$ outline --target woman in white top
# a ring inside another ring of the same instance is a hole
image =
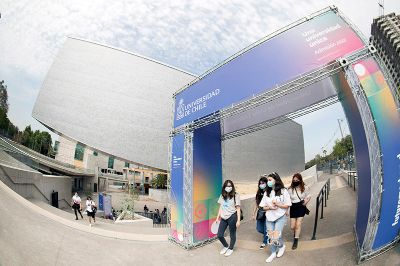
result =
[[[86,211],[89,218],[89,223],[90,228],[92,226],[91,219],[92,217],[95,224],[95,213],[97,208],[95,203],[90,196],[88,196],[86,202]]]
[[[260,203],[260,207],[263,207],[266,212],[266,226],[268,235],[271,254],[266,260],[266,262],[272,262],[274,258],[283,256],[285,250],[285,246],[282,237],[282,231],[287,220],[286,215],[285,216],[287,209],[291,206],[291,202],[289,194],[282,181],[279,175],[275,171],[267,176],[267,189]]]
[[[223,245],[223,249],[220,252],[221,255],[229,256],[233,253],[233,249],[236,241],[236,231],[240,224],[240,194],[236,193],[234,185],[231,180],[226,180],[222,187],[221,195],[219,198],[218,202],[220,205],[219,211],[216,220],[219,224],[217,237]],[[229,247],[227,242],[224,237],[224,233],[228,226],[229,227],[230,235],[230,242]]]
[[[309,192],[309,188],[307,187],[303,181],[301,174],[297,173],[293,175],[291,185],[288,189],[292,204],[290,211],[291,228],[294,233],[294,239],[292,249],[296,249],[298,245],[299,236],[301,231],[302,220],[307,212],[309,212],[306,206],[309,201],[311,197]]]

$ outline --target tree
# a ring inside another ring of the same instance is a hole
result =
[[[157,174],[155,178],[152,179],[152,185],[154,188],[158,188],[165,189],[167,185],[167,174]]]
[[[1,109],[5,110],[5,113],[8,113],[9,106],[8,102],[8,98],[7,87],[8,86],[4,85],[4,80],[0,81],[0,109]]]

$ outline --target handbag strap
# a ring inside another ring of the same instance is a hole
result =
[[[295,192],[296,192],[297,196],[301,202],[301,198],[299,196],[296,188],[294,188]]]

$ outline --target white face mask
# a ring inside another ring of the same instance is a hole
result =
[[[232,191],[232,187],[225,187],[225,191],[228,193],[230,193]]]

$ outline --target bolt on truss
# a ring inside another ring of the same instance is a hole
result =
[[[368,223],[365,236],[364,241],[360,247],[359,246],[360,254],[359,260],[365,260],[371,256],[370,252],[363,252],[366,250],[372,250],[373,241],[375,237],[378,228],[380,212],[382,188],[382,170],[381,151],[378,138],[374,120],[370,110],[366,95],[359,82],[357,75],[351,67],[345,67],[345,76],[351,88],[361,115],[363,124],[367,139],[371,171],[371,196],[370,209]]]

